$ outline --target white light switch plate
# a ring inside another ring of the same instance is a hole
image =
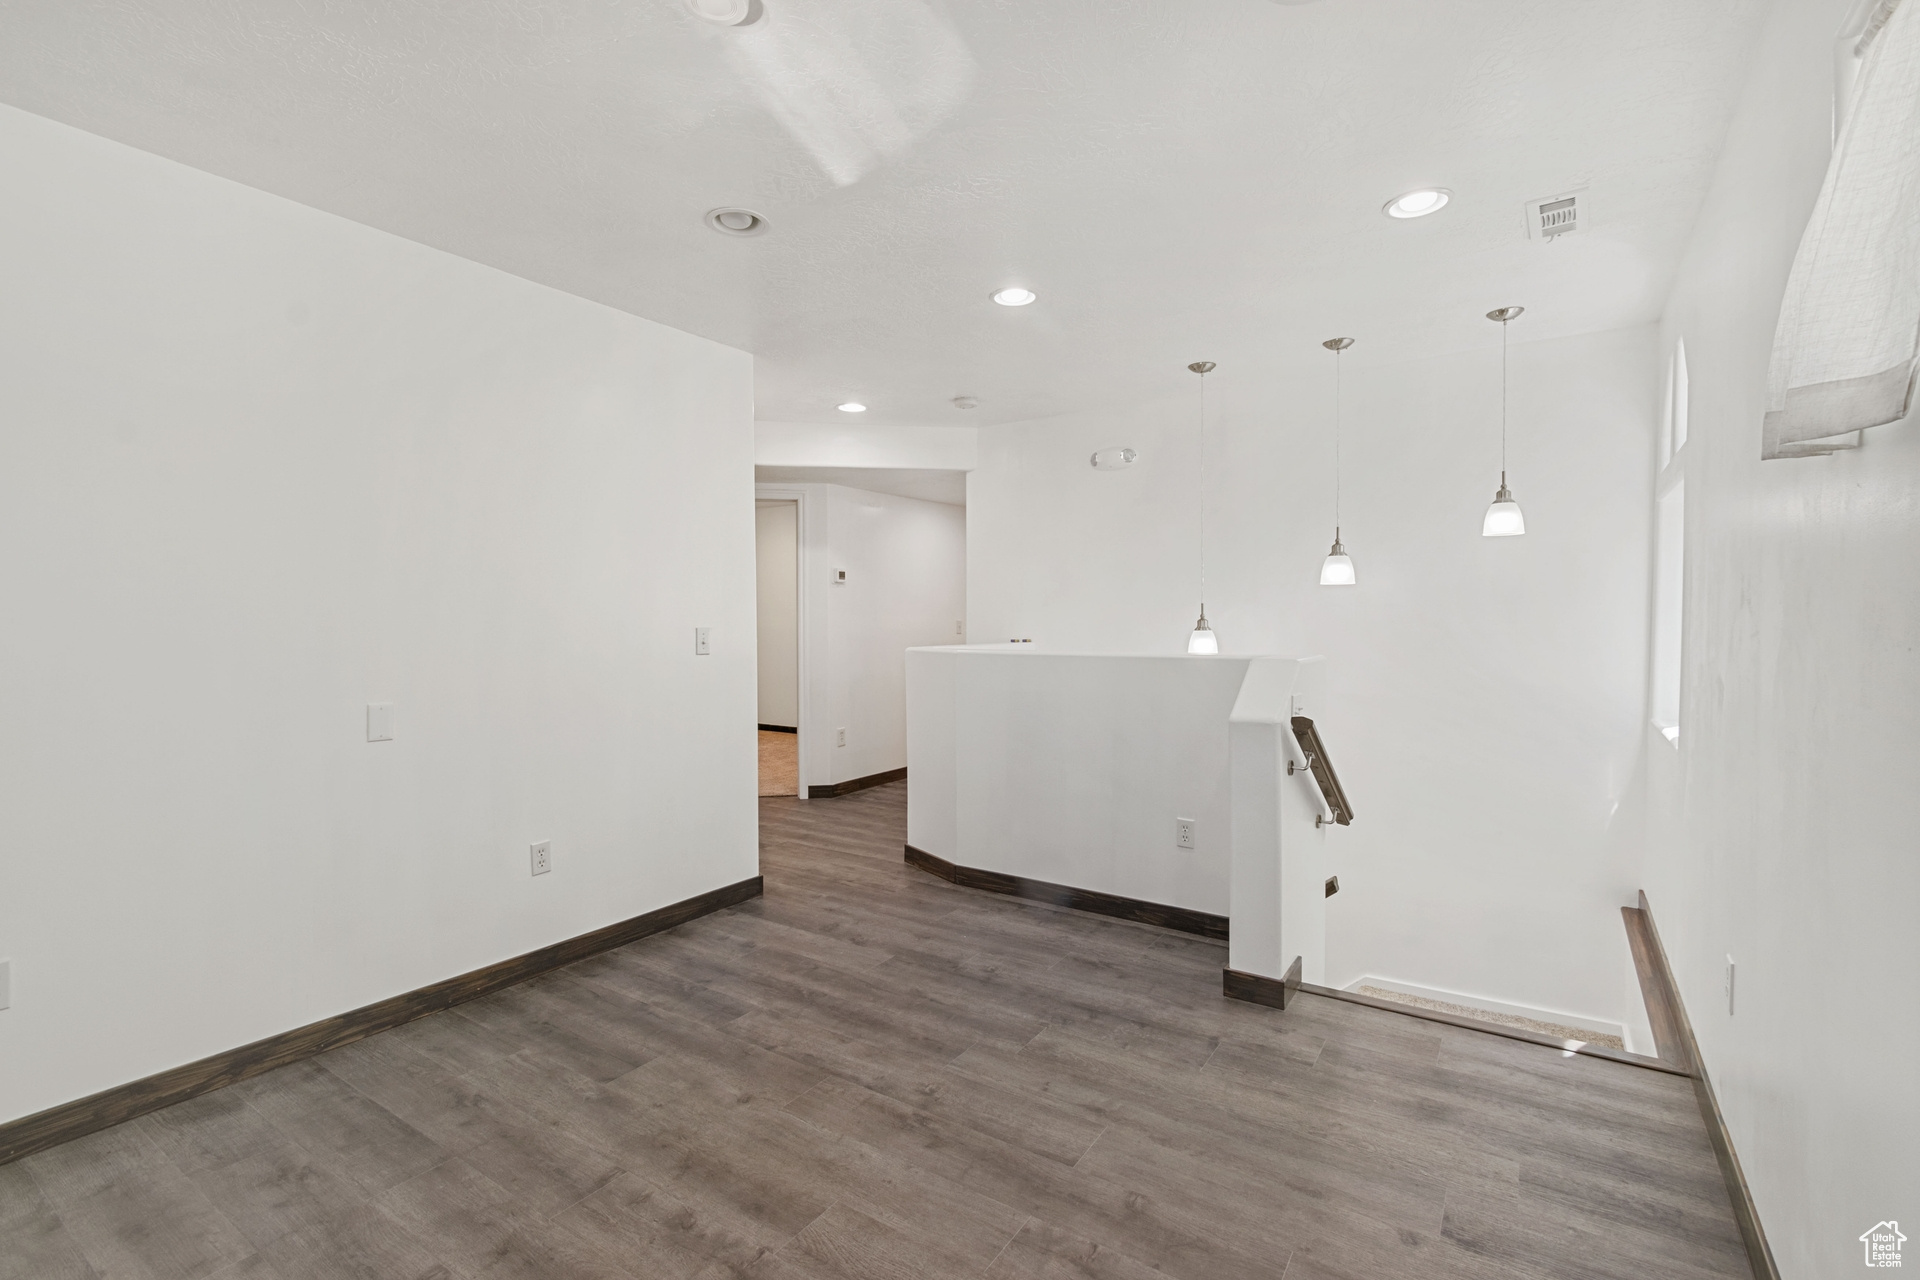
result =
[[[393,703],[369,703],[367,707],[367,742],[391,741],[394,736]]]

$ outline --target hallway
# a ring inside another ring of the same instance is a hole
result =
[[[903,865],[904,782],[825,801],[762,801],[764,896],[481,1000],[0,1168],[0,1277],[579,1277],[1058,1277],[1315,1280],[1397,1277],[1744,1277],[1750,1273],[1688,1080],[1306,995],[1284,1013],[1220,998],[1224,947],[1185,935],[961,889]]]

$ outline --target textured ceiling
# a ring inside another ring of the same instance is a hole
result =
[[[873,424],[960,422],[953,395],[979,396],[970,426],[1180,393],[1186,361],[1258,359],[1341,332],[1363,336],[1356,360],[1397,360],[1487,344],[1483,311],[1510,302],[1530,308],[1516,340],[1592,331],[1654,319],[1724,131],[1762,0],[1362,0],[948,0],[766,0],[761,24],[726,30],[696,19],[676,0],[0,0],[0,100],[204,169],[755,353],[762,418],[832,422],[835,403],[857,396]],[[1587,186],[1592,227],[1553,244],[1526,240],[1523,201]],[[1433,183],[1454,189],[1454,204],[1423,221],[1389,222],[1378,208],[1399,191]],[[706,229],[702,214],[722,204],[754,207],[771,222],[768,234],[735,240]],[[987,293],[1015,281],[1041,294],[1024,310],[993,306]]]

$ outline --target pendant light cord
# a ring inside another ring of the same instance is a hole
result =
[[[1207,452],[1205,372],[1200,373],[1201,392],[1200,423],[1200,585],[1201,613],[1204,618],[1204,599],[1206,592],[1206,568],[1207,460]]]
[[[1337,348],[1335,352],[1336,360],[1336,465],[1335,469],[1336,541],[1338,543],[1341,518],[1341,449],[1342,397],[1341,357],[1344,350]]]
[[[1506,484],[1507,440],[1508,357],[1508,320],[1502,319],[1502,452],[1501,461],[1502,489]]]

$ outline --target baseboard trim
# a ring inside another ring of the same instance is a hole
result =
[[[1593,1057],[1666,1073],[1685,1076],[1688,1072],[1659,1059],[1572,1040],[1566,1040],[1503,1025],[1372,997],[1353,992],[1302,982],[1299,989],[1309,994],[1536,1045],[1582,1056]]]
[[[1090,890],[1080,889],[998,872],[962,866],[909,845],[905,846],[905,862],[963,887],[973,888],[1180,931],[1222,941],[1228,938],[1228,920],[1224,916]]]
[[[1223,996],[1284,1010],[1296,997],[1302,985],[1301,980],[1303,957],[1296,957],[1282,978],[1277,979],[1227,968],[1223,969]]]
[[[1621,908],[1638,981],[1658,1055],[1663,1060],[1692,1073],[1693,1068],[1681,1030],[1670,973],[1662,977],[1664,961],[1656,957],[1658,944],[1652,934],[1650,918],[1642,908]]]
[[[1638,893],[1639,908],[1623,908],[1638,974],[1662,1058],[1667,1057],[1667,1042],[1662,1040],[1661,1018],[1665,1018],[1674,1053],[1692,1077],[1696,1099],[1721,1171],[1756,1280],[1779,1280],[1780,1275],[1765,1235],[1752,1194],[1718,1103],[1644,891]]]
[[[208,1093],[276,1068],[333,1049],[494,992],[536,976],[761,895],[764,881],[756,876],[483,968],[473,971],[30,1115],[0,1125],[0,1165],[175,1104]]]
[[[757,728],[761,731],[767,731],[791,734],[797,734],[797,727],[760,723]]]
[[[1432,988],[1370,973],[1341,988],[1351,993],[1362,994],[1359,989],[1366,985],[1399,994],[1450,1003],[1488,1013],[1501,1014],[1624,1038],[1624,1027],[1620,1022],[1541,1007],[1523,1005],[1441,988]]]
[[[866,789],[905,779],[908,772],[905,766],[900,768],[828,785],[809,785],[807,793],[809,799],[833,798]]]

